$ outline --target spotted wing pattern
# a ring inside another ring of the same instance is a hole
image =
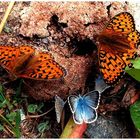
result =
[[[65,71],[63,67],[61,66],[55,61],[51,58],[52,59],[48,58],[50,59],[44,59],[46,56],[49,57],[48,53],[40,53],[37,55],[33,56],[31,61],[30,62],[27,66],[27,68],[23,71],[22,72],[19,76],[20,77],[27,78],[29,77],[33,79],[58,79],[63,77],[64,75],[65,77]]]
[[[121,78],[124,73],[124,68],[128,65],[130,64],[130,59],[134,58],[136,54],[136,48],[138,44],[140,41],[140,36],[139,32],[135,30],[135,27],[134,20],[131,14],[127,12],[123,12],[113,17],[109,23],[103,31],[99,37],[99,55],[100,69],[103,75],[104,79],[108,84],[113,85]]]
[[[34,79],[39,80],[58,79],[64,76],[65,74],[65,69],[56,62],[51,55],[47,52],[39,52],[29,46],[15,47],[5,46],[1,46],[0,49],[0,62],[1,66],[5,68],[7,70],[14,75],[18,77]]]
[[[24,58],[24,57],[33,53],[34,53],[34,49],[31,47],[26,46],[20,47],[3,46],[0,46],[0,63],[3,67],[12,72],[13,72],[13,68],[14,69],[16,64],[21,60],[23,60],[20,58]]]

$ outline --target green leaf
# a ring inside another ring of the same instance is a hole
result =
[[[130,106],[130,111],[131,117],[135,126],[140,133],[140,100],[136,101],[133,105]]]
[[[3,88],[1,84],[0,85],[0,93],[3,93]]]
[[[0,118],[10,126],[13,131],[14,129],[14,128],[7,118],[6,118],[2,115],[0,115]]]
[[[5,116],[8,118],[6,118],[3,116],[2,115],[0,116],[2,120],[6,122],[11,128],[11,130],[17,139],[18,138],[21,136],[20,131],[20,121],[21,123],[20,118],[20,112],[18,111],[14,112],[13,112]],[[14,124],[16,125],[12,125],[12,123]]]
[[[16,111],[15,124],[16,122],[15,127],[15,134],[17,138],[21,137],[20,126],[21,121],[20,110],[19,110],[17,111]]]
[[[139,57],[135,58],[137,59],[131,60],[131,64],[132,63],[134,68],[136,69],[140,69],[140,58]]]
[[[44,105],[44,103],[42,101],[38,106],[37,111],[42,112],[41,109]]]
[[[0,104],[0,108],[4,108],[7,103],[7,101],[5,100],[1,103]]]
[[[49,129],[50,128],[48,124],[49,122],[47,120],[46,122],[40,123],[37,127],[38,131],[41,133],[45,132],[44,131]]]
[[[12,109],[13,107],[12,103],[11,105],[10,102],[5,98],[3,88],[1,84],[0,87],[0,108],[6,107],[4,106],[7,105],[8,107],[8,109]]]
[[[3,94],[3,88],[1,84],[0,86],[0,100],[2,103],[5,99],[4,95]]]
[[[28,111],[28,112],[33,113],[37,112],[38,106],[35,104],[32,104],[28,105],[28,109],[27,107]]]
[[[3,131],[4,129],[4,128],[0,123],[0,131]]]
[[[140,81],[140,69],[135,69],[133,68],[129,70],[125,70],[128,74],[138,81]]]
[[[16,112],[9,112],[11,113],[6,115],[6,116],[10,122],[14,122],[16,118],[16,114],[17,116]]]
[[[126,73],[127,73],[132,76],[132,77],[138,81],[140,81],[140,58],[136,58],[135,60],[131,60],[132,65],[133,63],[133,68],[129,68],[128,65],[125,69]]]

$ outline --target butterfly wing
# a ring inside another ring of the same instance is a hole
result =
[[[136,53],[136,49],[137,45],[140,41],[140,36],[139,32],[136,31],[135,28],[134,20],[131,14],[126,12],[122,12],[114,17],[112,19],[104,30],[99,38],[99,53],[100,69],[106,82],[107,83],[112,85],[113,84],[117,82],[123,74],[124,72],[124,68],[128,65],[130,64],[130,59],[133,58]]]
[[[7,70],[14,74],[15,70],[17,66],[21,66],[19,65],[21,64],[30,57],[31,54],[34,53],[34,49],[32,47],[26,46],[17,47],[5,46],[0,46],[0,62],[1,66],[5,68]]]
[[[97,113],[95,109],[88,105],[90,104],[91,106],[91,104],[87,102],[90,100],[86,98],[86,100],[84,96],[83,97],[79,96],[77,100],[76,99],[77,106],[74,112],[73,113],[73,119],[76,124],[82,124],[83,122],[87,123],[91,123],[95,121],[97,118]]]
[[[68,101],[71,111],[73,114],[73,119],[76,124],[82,124],[83,122],[87,123],[91,123],[95,121],[97,118],[97,114],[96,110],[98,106],[99,102],[100,96],[98,91],[93,91],[88,93],[83,96],[79,95],[79,96],[72,95],[68,97]]]
[[[6,46],[0,46],[0,64],[7,70],[18,77],[35,79],[39,80],[50,79],[57,79],[62,77],[66,74],[64,68],[63,68],[55,61],[49,53],[39,53],[35,54],[35,49],[29,46],[14,47]]]
[[[13,66],[13,61],[14,63],[16,57],[17,59],[19,55],[19,49],[14,47],[2,46],[0,46],[0,62],[1,66],[8,70],[11,70]]]
[[[49,54],[49,53],[45,52],[47,53],[43,52],[45,53],[39,53],[33,56],[26,67],[22,70],[18,76],[18,77],[34,79],[39,80],[43,80],[58,79],[64,77],[66,73],[65,69],[56,62]]]
[[[110,87],[110,86],[107,85],[101,75],[100,75],[96,78],[95,83],[95,90],[99,92],[99,93],[103,93],[104,91]]]
[[[55,98],[55,109],[57,122],[60,123],[62,113],[65,103],[60,97],[56,95]]]
[[[84,106],[83,117],[85,123],[94,123],[92,122],[96,121],[97,117],[98,117],[97,112],[96,110],[88,106]]]
[[[83,99],[86,105],[94,109],[97,109],[99,104],[100,98],[100,93],[97,91],[92,91],[90,92],[89,92],[83,96]]]
[[[68,103],[70,107],[71,112],[74,113],[76,110],[78,103],[79,97],[75,95],[70,95],[68,98]]]
[[[79,102],[81,102],[78,96],[78,99],[74,101],[73,105],[74,107],[74,108],[70,110],[74,112],[72,112],[73,114],[73,119],[76,124],[82,124],[84,121],[84,117],[83,119],[84,115],[83,112],[84,114],[83,110],[84,112],[83,108],[83,104],[81,107],[81,103]],[[81,97],[80,96],[80,98],[81,98]]]
[[[89,92],[83,96],[83,111],[82,115],[84,120],[84,122],[89,123],[94,123],[92,122],[96,121],[97,117],[98,117],[96,109],[97,109],[100,101],[100,93],[97,91],[93,91]]]
[[[123,69],[127,66],[126,65],[124,61],[117,55],[113,54],[108,51],[107,51],[103,48],[106,47],[104,46],[109,47],[105,45],[102,46],[100,43],[100,47],[102,48],[102,51],[101,49],[99,53],[100,65],[100,70],[103,75],[104,79],[107,84],[113,84],[119,80],[120,77],[121,79],[121,75],[125,74],[124,73]]]
[[[105,30],[106,31],[110,30],[111,31],[113,30],[115,32],[122,32],[120,33],[125,34],[135,31],[135,25],[133,17],[130,13],[126,12],[122,12],[118,14],[111,19]]]

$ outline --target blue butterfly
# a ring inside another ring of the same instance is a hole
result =
[[[100,93],[97,91],[92,91],[82,96],[82,95],[75,96],[77,95],[71,95],[68,97],[68,101],[70,108],[70,109],[73,114],[73,119],[76,124],[82,124],[83,122],[88,123],[94,123],[92,122],[96,121],[97,117],[97,111],[96,111],[98,107],[100,99]]]
[[[55,97],[55,105],[56,119],[58,123],[60,123],[62,115],[64,110],[64,106],[66,102],[62,101],[64,100],[62,99],[57,95]]]

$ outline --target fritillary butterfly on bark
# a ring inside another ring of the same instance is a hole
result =
[[[123,74],[124,72],[124,68],[128,65],[130,64],[130,59],[134,58],[134,57],[136,54],[136,49],[140,40],[140,33],[135,29],[135,25],[133,17],[130,13],[126,12],[122,12],[112,18],[108,25],[106,27],[101,33],[98,37],[99,45],[98,53],[99,59],[99,63],[101,72],[103,75],[105,82],[111,85],[115,84]]]
[[[64,77],[66,73],[65,74],[65,69],[57,63],[49,53],[45,52],[39,52],[33,48],[29,46],[14,47],[8,46],[0,46],[0,65],[4,68],[10,73],[16,77],[23,78],[28,78],[32,79],[41,80],[58,79]]]

